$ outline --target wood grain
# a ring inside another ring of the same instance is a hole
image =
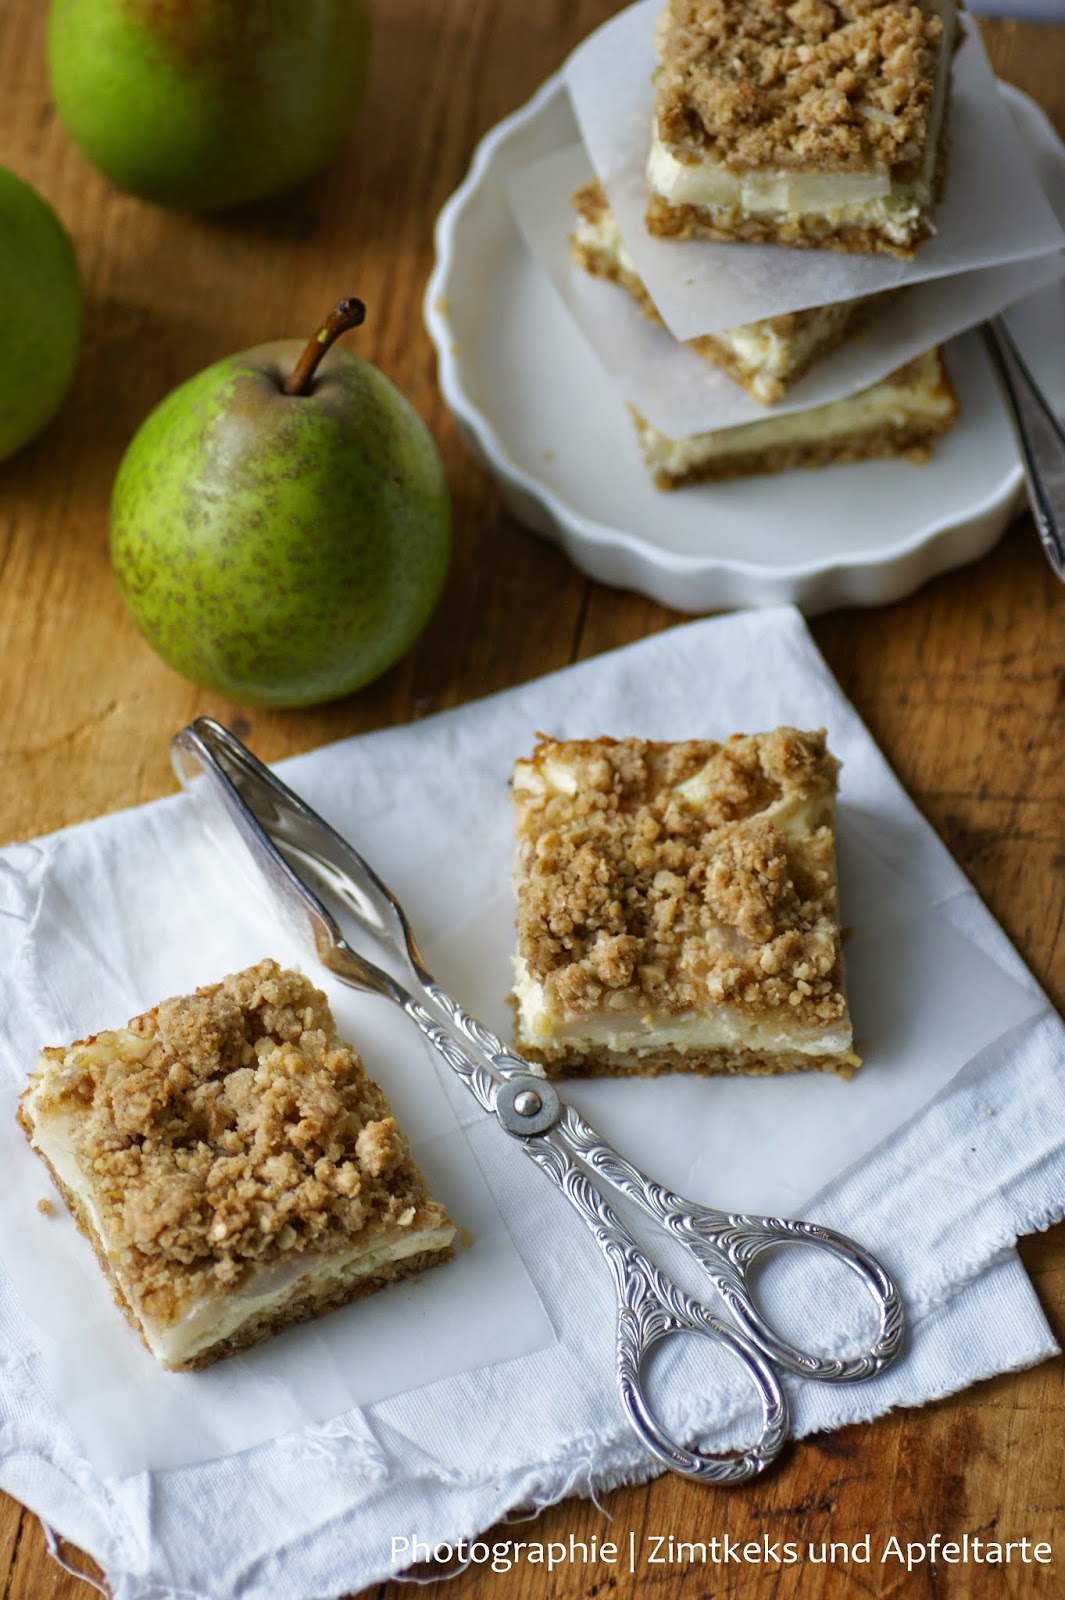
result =
[[[614,8],[610,1],[394,0],[379,6],[372,96],[346,149],[327,171],[289,201],[210,221],[164,213],[112,190],[71,147],[47,98],[40,0],[0,0],[0,148],[4,161],[52,200],[75,239],[88,300],[85,350],[74,392],[57,422],[0,472],[0,840],[22,839],[172,790],[165,737],[202,710],[235,721],[267,760],[455,704],[650,633],[679,619],[654,603],[592,584],[504,512],[491,482],[466,454],[440,399],[419,305],[431,262],[431,219],[464,172],[478,137],[531,94],[579,39]],[[146,649],[119,605],[105,554],[109,485],[125,443],[154,400],[209,361],[263,339],[307,332],[342,292],[359,292],[372,311],[357,345],[398,383],[428,421],[444,450],[456,508],[456,558],[444,600],[417,651],[372,688],[334,706],[296,713],[254,711],[199,692],[175,676]],[[804,1443],[764,1482],[724,1496],[668,1478],[607,1496],[610,1522],[585,1501],[566,1501],[521,1531],[537,1539],[638,1537],[852,1540],[864,1534],[922,1540],[933,1530],[1051,1540],[1055,1567],[925,1567],[911,1577],[889,1565],[766,1568],[647,1565],[634,1577],[618,1569],[520,1567],[489,1580],[496,1600],[625,1600],[639,1591],[674,1600],[788,1600],[802,1594],[975,1600],[1061,1594],[1065,1544],[1062,1368],[1051,1362],[1030,1373],[1002,1377],[942,1403]],[[813,624],[818,644],[891,763],[1059,1006],[1065,1003],[1065,793],[1062,599],[1023,516],[988,557],[887,609],[826,615]],[[1065,131],[1065,29],[997,21],[981,25],[998,73],[1033,94]],[[51,1561],[37,1518],[0,1496],[0,1600],[86,1600],[94,1591]],[[1022,1253],[1052,1325],[1065,1335],[1065,1229],[1024,1241]],[[447,1586],[448,1600],[466,1600],[488,1587],[482,1573],[466,1573]],[[391,1583],[376,1591],[378,1600],[409,1594]]]

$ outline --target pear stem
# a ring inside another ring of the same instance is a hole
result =
[[[285,394],[298,397],[308,393],[317,368],[323,356],[340,335],[362,324],[365,319],[366,309],[362,301],[351,296],[340,301],[329,314],[308,343],[282,387]]]

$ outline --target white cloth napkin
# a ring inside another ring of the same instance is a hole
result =
[[[778,725],[825,726],[842,762],[841,825],[878,857],[878,872],[939,927],[951,962],[965,949],[1002,999],[1002,1029],[883,1140],[837,1175],[802,1210],[859,1237],[899,1278],[912,1330],[905,1358],[872,1384],[842,1387],[789,1384],[797,1436],[945,1395],[993,1373],[1032,1365],[1056,1346],[1012,1246],[1020,1234],[1049,1225],[1065,1212],[1065,1029],[948,855],[908,800],[825,667],[795,611],[743,614],[691,624],[455,712],[325,749],[284,764],[283,776],[317,808],[384,857],[425,805],[440,821],[395,851],[398,889],[437,959],[464,943],[444,912],[451,901],[472,911],[468,940],[478,939],[477,915],[491,917],[509,826],[506,773],[535,733],[719,737]],[[550,1317],[555,1339],[532,1353],[450,1376],[198,1465],[113,1477],[94,1469],[48,1384],[42,1340],[0,1261],[0,1484],[99,1561],[118,1600],[305,1600],[360,1589],[404,1565],[393,1539],[452,1542],[486,1528],[511,1507],[532,1507],[654,1473],[625,1426],[613,1392],[610,1277],[589,1238],[552,1189],[455,1084],[446,1086],[490,1190]],[[33,1045],[62,1039],[48,1031],[82,1004],[103,956],[118,972],[128,953],[117,930],[76,918],[79,894],[106,881],[115,910],[158,891],[194,848],[195,826],[182,796],[0,852],[0,963],[8,990],[0,1021],[0,1080],[8,1095],[23,1082]],[[672,1414],[710,1438],[725,1436],[743,1410],[745,1390],[729,1378]],[[796,1283],[781,1286],[781,1312],[814,1337],[823,1319]],[[204,923],[218,916],[233,883],[220,857],[217,880],[203,886]],[[876,895],[857,905],[843,884],[847,921],[877,921]],[[85,934],[82,945],[60,937],[64,904]],[[866,1046],[872,1083],[878,1070],[876,1039]],[[731,1195],[701,1192],[692,1197],[733,1204]],[[131,992],[129,1010],[155,997]],[[162,905],[157,937],[168,939]]]

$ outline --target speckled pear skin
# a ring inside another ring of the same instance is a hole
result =
[[[248,704],[286,706],[312,705],[350,693],[382,674],[410,648],[439,599],[450,556],[450,502],[444,469],[434,442],[416,412],[376,368],[336,346],[325,354],[307,396],[287,396],[280,388],[304,347],[298,342],[275,342],[221,361],[168,394],[140,427],[121,462],[111,501],[111,554],[122,597],[146,640],[172,667],[201,686]]]
[[[73,380],[79,358],[83,316],[83,301],[74,249],[54,211],[36,191],[6,169],[0,167],[0,461],[17,451],[43,428],[59,408]]]
[[[183,209],[211,212],[286,191],[322,166],[344,141],[364,94],[370,51],[369,0],[50,0],[47,36],[50,81],[60,118],[83,154],[114,183],[144,198]]]

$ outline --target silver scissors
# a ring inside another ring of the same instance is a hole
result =
[[[436,983],[423,962],[402,906],[357,851],[249,752],[234,735],[210,718],[199,718],[171,741],[174,767],[208,831],[225,846],[237,843],[261,873],[288,925],[341,983],[391,999],[412,1020],[479,1102],[560,1190],[586,1224],[612,1272],[617,1297],[616,1374],[622,1406],[635,1433],[654,1457],[679,1474],[714,1483],[739,1483],[759,1473],[779,1454],[788,1436],[789,1412],[779,1373],[827,1382],[856,1382],[881,1372],[897,1356],[903,1340],[904,1315],[898,1290],[883,1266],[855,1241],[815,1223],[724,1212],[694,1204],[645,1176],[601,1138],[534,1065],[515,1054]],[[675,1334],[696,1334],[724,1344],[741,1361],[762,1410],[760,1436],[748,1449],[714,1455],[673,1439],[655,1417],[643,1382],[654,1347]],[[751,1268],[764,1254],[789,1243],[826,1251],[857,1275],[873,1299],[879,1326],[870,1348],[857,1355],[835,1359],[804,1351],[777,1334],[760,1313],[750,1291]],[[732,1316],[727,1322],[680,1289],[650,1260],[604,1198],[600,1184],[607,1185],[646,1214],[696,1260]],[[294,862],[347,911],[361,934],[382,945],[403,964],[405,984],[350,946],[333,914],[299,873]]]
[[[1047,560],[1056,576],[1065,583],[1065,428],[1035,378],[1020,351],[1003,316],[991,317],[980,329],[1010,413],[1025,477],[1030,507]]]

